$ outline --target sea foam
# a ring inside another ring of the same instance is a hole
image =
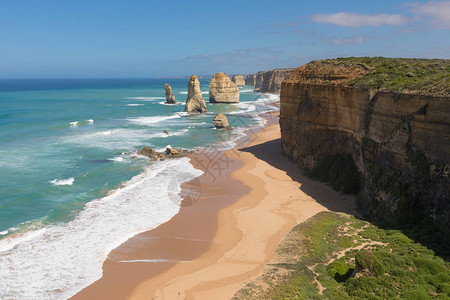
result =
[[[55,179],[50,181],[50,183],[51,183],[56,186],[65,185],[73,185],[74,179],[72,176],[71,178],[65,179]]]
[[[129,97],[126,99],[135,100],[150,101],[166,99],[165,97]]]
[[[89,120],[79,121],[74,121],[69,123],[70,126],[73,127],[77,127],[79,125],[87,124],[91,124],[91,126],[94,122],[94,120],[92,119],[87,119]]]
[[[39,231],[32,231],[23,235],[0,240],[0,276],[0,296],[9,299],[65,299],[102,277],[102,266],[109,252],[136,234],[153,228],[167,221],[177,213],[180,207],[181,198],[178,194],[180,190],[180,184],[202,174],[190,164],[188,158],[153,163],[145,172],[134,177],[122,188],[115,191],[106,197],[89,202],[73,221],[63,224],[50,225]]]
[[[166,116],[162,116],[142,117],[129,119],[130,122],[141,125],[152,125],[160,122],[163,121],[176,118],[180,118],[181,116],[181,114],[174,114],[176,115]]]

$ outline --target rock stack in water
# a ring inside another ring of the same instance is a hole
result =
[[[166,103],[169,104],[174,104],[176,103],[176,99],[173,93],[170,85],[166,83],[165,82],[164,88],[165,86]]]
[[[193,112],[206,113],[207,109],[200,89],[200,83],[197,76],[193,74],[190,78],[188,85],[188,96],[186,101],[185,110],[187,112]]]
[[[243,76],[244,75],[238,74],[237,75],[233,75],[232,74],[231,79],[236,85],[237,86],[244,86],[245,84],[245,80]]]
[[[214,126],[218,129],[225,129],[230,130],[233,128],[229,126],[229,125],[227,117],[222,113],[220,113],[214,118],[213,122]]]
[[[215,74],[211,80],[209,85],[210,89],[209,94],[209,102],[214,103],[239,103],[239,90],[235,83],[231,81],[226,73],[218,72],[220,73]]]
[[[250,74],[246,76],[245,80],[245,84],[248,85],[255,85],[256,75],[257,74]]]

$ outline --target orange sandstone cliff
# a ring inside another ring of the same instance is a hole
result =
[[[450,234],[450,184],[449,177],[450,155],[450,96],[448,92],[450,65],[449,60],[418,60],[354,58],[338,60],[315,61],[298,68],[283,81],[281,88],[280,120],[282,148],[286,155],[306,170],[311,170],[326,157],[340,154],[351,155],[362,179],[358,198],[361,209],[375,219],[387,224],[401,225],[409,223],[422,224]],[[390,76],[388,72],[398,72],[395,76]],[[403,73],[397,70],[411,70]]]
[[[289,75],[294,69],[276,69],[269,71],[261,71],[256,74],[254,81],[255,88],[254,92],[268,93],[279,94],[281,89],[281,84]]]

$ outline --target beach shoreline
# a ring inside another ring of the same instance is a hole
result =
[[[303,177],[298,168],[283,155],[279,143],[278,111],[266,116],[267,124],[260,130],[249,130],[245,137],[239,140],[236,147],[219,153],[212,159],[211,153],[197,154],[191,157],[191,163],[206,173],[182,186],[183,203],[179,213],[167,222],[154,229],[137,235],[111,252],[103,267],[103,277],[78,293],[70,299],[170,299],[179,297],[189,299],[228,299],[243,286],[245,281],[257,277],[274,255],[279,242],[294,226],[321,211],[329,210],[355,213],[354,199],[347,195],[339,195],[326,186]]]

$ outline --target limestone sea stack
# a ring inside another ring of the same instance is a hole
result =
[[[218,72],[220,73],[215,74],[211,80],[209,86],[210,89],[209,94],[209,102],[214,103],[239,103],[239,90],[235,83],[231,81],[226,73]]]
[[[245,80],[243,76],[244,75],[238,74],[237,75],[233,75],[232,74],[231,79],[236,85],[237,86],[244,86],[245,84]]]
[[[165,86],[166,103],[169,104],[174,104],[176,103],[176,99],[173,93],[170,85],[166,83],[165,82],[164,88]]]
[[[255,85],[256,75],[257,74],[250,74],[246,76],[245,80],[245,84],[248,85]]]
[[[185,108],[185,112],[193,112],[206,113],[207,109],[200,89],[200,83],[197,76],[193,74],[190,78],[188,85],[188,96],[186,102]]]
[[[229,126],[229,125],[227,117],[222,113],[220,113],[214,118],[213,122],[214,126],[218,129],[225,129],[230,130],[233,128]]]

